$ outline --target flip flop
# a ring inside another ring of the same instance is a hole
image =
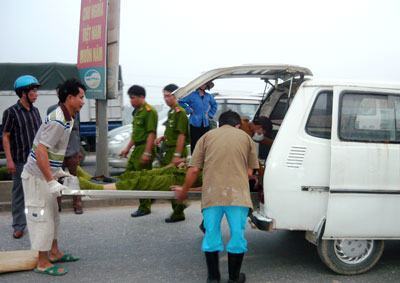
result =
[[[50,260],[51,263],[59,263],[74,262],[79,260],[81,258],[77,257],[72,256],[74,255],[68,254],[64,254],[61,258],[54,260]]]
[[[68,271],[66,268],[58,266],[59,265],[54,265],[51,267],[49,267],[44,270],[40,270],[36,268],[33,271],[36,273],[49,275],[54,276],[60,276],[64,275],[69,272]],[[62,268],[65,270],[62,272],[57,271],[61,268]]]

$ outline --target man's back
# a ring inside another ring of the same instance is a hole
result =
[[[245,132],[229,125],[225,125],[206,134],[199,140],[192,158],[191,165],[196,167],[203,168],[203,208],[210,206],[221,205],[234,205],[252,207],[249,192],[248,176],[248,168],[258,168],[258,163],[255,144]]]

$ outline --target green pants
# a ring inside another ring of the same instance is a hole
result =
[[[172,219],[181,219],[185,217],[184,214],[184,210],[186,207],[186,205],[179,203],[175,200],[171,200],[171,204],[173,211],[172,215],[171,216]],[[162,159],[161,164],[162,166],[166,166],[171,163],[172,160],[174,156],[175,150],[175,146],[171,147],[167,147],[165,154]],[[185,147],[182,153],[182,157],[186,157],[187,155],[186,147]]]
[[[141,164],[141,158],[145,150],[146,145],[144,144],[142,145],[135,146],[135,147],[128,161],[127,167],[127,171],[142,171],[140,170],[146,169],[151,170],[152,168],[152,164],[154,156],[154,151],[153,149],[153,154],[149,163],[145,164]],[[138,210],[145,212],[150,212],[151,210],[151,200],[149,199],[142,199],[141,198],[140,203]]]
[[[127,172],[120,176],[120,180],[116,184],[117,190],[152,190],[169,191],[172,185],[182,185],[184,182],[186,173],[186,169],[179,169],[175,167],[164,167],[151,170],[135,171]],[[186,207],[184,204],[178,203],[176,201],[172,201],[173,212],[171,216],[173,218],[180,218],[184,217],[184,212],[183,212]],[[197,186],[201,185],[201,178],[200,176],[196,183],[196,187]]]

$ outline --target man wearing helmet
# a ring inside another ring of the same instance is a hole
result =
[[[26,224],[26,219],[24,211],[24,195],[22,186],[21,175],[23,168],[31,149],[34,138],[42,122],[39,111],[33,104],[37,100],[39,83],[35,77],[29,75],[25,75],[17,78],[14,84],[14,89],[19,98],[17,103],[5,110],[3,114],[2,124],[3,128],[3,145],[6,157],[8,171],[13,175],[12,200],[11,198],[13,222],[12,226],[14,230],[13,237],[17,239],[22,237]]]

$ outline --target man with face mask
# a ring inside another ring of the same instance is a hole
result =
[[[3,130],[3,145],[6,157],[8,172],[13,175],[12,199],[11,198],[13,222],[12,226],[14,230],[13,237],[17,239],[22,237],[26,226],[26,217],[24,211],[24,194],[22,186],[21,175],[23,167],[26,162],[32,146],[34,138],[42,122],[39,111],[33,104],[36,102],[38,95],[38,89],[40,84],[35,77],[29,75],[25,75],[17,78],[14,84],[14,89],[19,98],[16,104],[15,104],[4,111],[2,120]]]
[[[258,155],[261,160],[265,160],[266,159],[268,155],[273,142],[272,131],[273,127],[272,123],[269,118],[268,118],[264,116],[262,116],[255,118],[252,122],[250,128],[252,129],[253,133],[252,138],[255,142],[259,143],[259,153]]]

